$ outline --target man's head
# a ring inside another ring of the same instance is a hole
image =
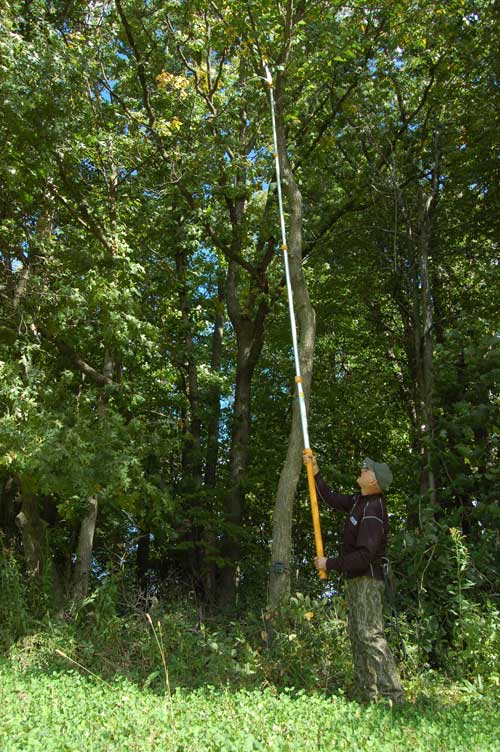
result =
[[[377,463],[367,456],[362,465],[360,474],[356,482],[360,488],[362,495],[381,493],[389,488],[392,482],[393,477],[389,466],[385,463]]]

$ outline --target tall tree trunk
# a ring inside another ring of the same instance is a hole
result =
[[[0,489],[0,529],[5,536],[8,542],[15,536],[16,530],[16,504],[17,488],[14,476],[8,476],[3,483]]]
[[[432,169],[430,190],[425,188],[421,188],[419,225],[420,229],[420,255],[422,298],[422,319],[423,323],[422,340],[422,401],[424,421],[426,436],[426,480],[427,490],[434,509],[438,503],[435,478],[434,441],[434,430],[435,426],[434,409],[433,343],[434,317],[434,303],[432,291],[430,267],[430,256],[432,236],[433,215],[439,198],[440,148],[440,138],[439,129],[433,133],[433,151],[434,160]]]
[[[28,574],[35,577],[40,578],[45,569],[46,559],[46,524],[40,515],[37,496],[29,488],[26,482],[20,479],[21,509],[16,517],[16,523],[21,533],[24,553]]]
[[[228,312],[236,334],[237,342],[237,357],[235,395],[231,436],[230,459],[230,486],[225,499],[225,521],[227,526],[223,538],[222,553],[226,562],[219,572],[218,598],[221,605],[227,605],[234,600],[237,584],[237,573],[241,550],[239,528],[243,522],[244,502],[243,482],[248,462],[248,450],[250,435],[251,397],[251,385],[253,374],[264,342],[264,323],[269,309],[266,301],[260,302],[253,319],[242,313],[238,297],[238,264],[232,260],[229,265],[227,281],[227,296]]]
[[[147,586],[147,573],[150,566],[151,533],[141,531],[138,539],[136,555],[137,575],[138,584],[142,592],[146,594]]]
[[[428,494],[433,506],[436,507],[437,499],[433,456],[434,418],[433,351],[433,306],[429,265],[429,255],[431,236],[431,225],[430,212],[432,204],[432,196],[427,196],[423,190],[420,198],[419,237],[421,293],[421,319],[422,327],[420,335],[421,347],[419,355],[421,363],[420,371],[420,397],[423,420],[424,444],[425,463],[422,476],[422,491]]]
[[[29,479],[19,478],[21,508],[15,519],[16,524],[21,533],[25,558],[28,572],[32,576],[40,580],[42,574],[52,578],[54,592],[59,599],[62,595],[62,589],[57,572],[47,549],[47,523],[41,518],[39,500],[30,487]],[[26,258],[13,293],[12,306],[16,314],[23,300],[29,296],[29,286],[33,275],[37,273],[42,266],[44,255],[44,245],[50,241],[53,223],[53,200],[48,190],[44,196],[43,204],[38,217],[35,236],[30,244],[29,253]],[[26,380],[30,379],[31,366],[29,356],[23,355],[22,360],[25,370]],[[36,333],[37,327],[36,321],[31,324],[32,331]]]
[[[73,600],[80,603],[87,596],[89,583],[89,577],[92,559],[93,545],[97,517],[98,505],[97,497],[89,497],[86,511],[81,523],[77,549],[76,554],[76,562],[73,577]]]
[[[44,204],[39,214],[36,226],[36,233],[33,241],[30,246],[29,255],[25,258],[23,266],[19,272],[17,282],[13,291],[12,306],[14,310],[18,309],[21,302],[27,294],[30,279],[36,272],[43,257],[43,244],[50,240],[52,231],[54,209],[52,196],[47,192],[44,198]]]
[[[248,448],[250,435],[251,385],[254,370],[263,346],[265,320],[269,309],[267,300],[260,295],[265,287],[264,274],[271,257],[264,257],[257,267],[244,263],[250,274],[248,281],[249,289],[243,289],[243,295],[239,296],[239,284],[240,264],[244,261],[241,254],[243,239],[243,223],[246,207],[246,186],[247,168],[243,165],[236,170],[233,188],[237,187],[239,195],[235,198],[229,194],[225,197],[229,212],[232,231],[230,249],[223,249],[229,261],[226,282],[226,298],[228,314],[235,332],[237,344],[235,396],[231,432],[230,461],[230,486],[225,499],[225,516],[226,528],[223,536],[222,551],[226,564],[219,570],[218,599],[222,605],[232,603],[236,592],[236,580],[240,555],[240,543],[238,529],[243,521],[244,501],[243,481],[248,461]],[[245,103],[243,101],[240,114],[239,142],[241,153],[248,156],[250,145],[245,143],[248,120]],[[246,78],[246,63],[242,61],[239,74],[242,85]]]
[[[23,479],[19,479],[21,503],[21,509],[16,518],[16,524],[21,532],[28,573],[37,576],[41,574],[44,567],[46,552],[46,524],[40,516],[38,501],[36,497],[29,488],[29,484]],[[37,222],[35,239],[30,248],[29,255],[20,273],[19,279],[15,288],[12,301],[14,312],[18,309],[22,301],[29,293],[28,287],[31,278],[38,268],[41,258],[40,250],[45,242],[49,241],[51,236],[53,216],[53,201],[48,192],[44,198],[44,206],[41,210]],[[29,380],[30,366],[28,360],[23,360],[26,376]]]
[[[434,135],[434,161],[430,191],[426,182],[425,186],[418,182],[416,189],[416,204],[413,211],[401,190],[397,188],[397,199],[405,220],[408,245],[409,275],[409,292],[411,299],[411,313],[410,326],[404,329],[412,329],[414,343],[412,348],[409,343],[410,337],[405,337],[408,342],[407,353],[409,369],[412,378],[409,387],[413,391],[415,408],[414,433],[415,450],[421,454],[422,466],[420,478],[420,490],[422,495],[428,495],[433,507],[438,506],[433,455],[434,421],[433,344],[434,312],[430,266],[430,258],[432,235],[433,213],[439,197],[439,135],[436,131]],[[405,303],[400,291],[396,301],[406,322]],[[415,515],[411,514],[408,521],[411,526],[418,523]]]
[[[21,533],[23,548],[28,576],[33,581],[39,585],[44,583],[46,587],[50,587],[52,605],[56,607],[56,612],[59,616],[60,609],[63,603],[64,592],[61,578],[48,545],[48,523],[41,517],[41,505],[40,500],[31,490],[29,480],[18,478],[20,491],[21,509],[14,520]]]
[[[288,203],[290,224],[288,238],[290,275],[297,321],[300,334],[299,349],[301,372],[307,406],[310,394],[315,336],[315,315],[310,300],[302,267],[302,195],[295,179],[288,159],[284,119],[285,76],[281,73],[277,76],[276,97],[276,121],[279,159],[283,180],[283,187]],[[274,506],[271,557],[272,564],[269,579],[268,605],[273,610],[290,595],[290,571],[292,540],[292,519],[293,505],[302,465],[301,457],[303,446],[303,440],[299,405],[297,397],[293,404],[292,424],[289,436],[287,453],[280,477]]]
[[[85,513],[81,522],[76,555],[76,561],[73,574],[72,593],[74,602],[79,603],[87,596],[92,558],[98,508],[98,501],[96,495],[88,498]],[[115,368],[114,358],[111,349],[106,346],[103,367],[103,374],[106,379],[112,381]],[[105,420],[107,411],[107,398],[104,392],[98,397],[97,410],[100,420]]]

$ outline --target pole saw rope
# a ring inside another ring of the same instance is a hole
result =
[[[297,332],[290,272],[285,220],[283,204],[278,146],[276,125],[272,75],[266,61],[262,60],[265,73],[265,79],[269,88],[270,105],[272,122],[277,189],[282,241],[281,249],[283,253],[292,339],[294,354],[297,390],[302,428],[305,455],[309,457],[309,461],[306,465],[316,550],[317,556],[324,556],[318,505],[312,462],[312,450],[309,444],[308,424],[306,411],[305,396],[303,389],[298,346]],[[320,579],[326,579],[327,575],[326,570],[319,570]]]

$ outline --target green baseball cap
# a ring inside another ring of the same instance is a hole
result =
[[[363,461],[363,466],[374,472],[378,484],[381,490],[387,490],[390,486],[393,479],[393,475],[389,467],[386,463],[378,463],[367,457]]]

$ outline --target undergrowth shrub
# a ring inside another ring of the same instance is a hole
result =
[[[312,599],[307,595],[296,593],[287,605],[282,607],[277,613],[272,613],[267,615],[268,633],[272,636],[269,649],[261,654],[261,670],[268,684],[300,687],[313,689],[318,688],[325,690],[345,684],[352,674],[350,646],[347,637],[347,620],[345,602],[343,598],[337,597],[332,601]]]
[[[482,575],[481,570],[487,568],[478,560],[485,555],[481,547],[469,541],[459,528],[449,527],[445,520],[438,522],[423,508],[422,515],[422,529],[418,532],[405,530],[400,534],[398,551],[395,557],[398,569],[401,573],[397,597],[400,625],[408,655],[406,666],[412,675],[419,671],[431,668],[446,672],[452,677],[468,679],[480,673],[485,678],[497,675],[500,658],[500,615],[494,581]],[[494,541],[488,531],[489,548],[494,549]]]
[[[255,610],[229,619],[223,614],[201,620],[199,612],[190,599],[181,599],[156,608],[156,613],[133,612],[123,615],[117,613],[119,588],[107,582],[86,599],[75,613],[64,620],[46,620],[45,625],[20,638],[10,650],[10,659],[21,670],[66,670],[79,666],[80,670],[95,673],[107,680],[123,676],[162,694],[168,687],[198,688],[205,686],[230,686],[238,690],[258,686],[290,687],[327,690],[342,686],[349,676],[351,659],[346,634],[344,602],[340,598],[329,604],[298,594],[278,613],[267,615],[272,624],[273,640],[269,643],[264,614]]]
[[[180,598],[155,605],[148,615],[142,608],[130,607],[134,600],[128,592],[128,608],[124,609],[122,584],[117,579],[107,578],[80,606],[73,616],[79,637],[76,649],[79,662],[108,676],[123,674],[162,692],[168,681],[171,685],[194,688],[206,685],[221,686],[227,684],[241,688],[257,685],[290,686],[315,688],[341,685],[351,670],[350,648],[347,639],[345,603],[340,597],[330,603],[297,593],[278,613],[266,614],[256,608],[235,614],[219,613],[210,617],[201,618],[199,609],[191,598]]]
[[[28,595],[26,586],[17,561],[13,553],[0,543],[0,649],[4,650],[14,641],[24,634],[28,626],[29,619],[28,608]]]
[[[61,651],[66,655],[81,659],[85,651],[85,644],[74,623],[59,621],[53,623],[49,622],[44,625],[38,625],[37,629],[28,634],[26,634],[11,646],[8,653],[11,664],[20,671],[30,671],[34,670],[45,671],[52,669],[66,669],[75,666],[57,652]]]
[[[452,645],[449,652],[450,673],[455,678],[475,679],[479,675],[489,683],[500,684],[500,611],[490,600],[481,609],[478,604],[470,601],[464,601],[459,636]]]
[[[10,659],[22,670],[76,669],[95,673],[107,681],[122,676],[159,694],[180,687],[194,689],[210,686],[244,689],[255,687],[293,688],[338,693],[351,682],[353,667],[347,628],[346,606],[342,596],[317,600],[298,592],[277,612],[265,613],[256,606],[231,613],[218,612],[209,616],[203,615],[192,597],[178,597],[148,603],[118,576],[105,578],[80,605],[57,620],[47,613],[42,621],[31,618],[29,593],[15,559],[4,552],[0,561],[0,573],[3,597],[0,601],[0,636],[4,650],[15,640],[9,651]],[[466,598],[461,591],[460,620],[442,662],[455,680],[484,681],[487,686],[498,681],[498,658],[500,654],[500,615],[491,601],[484,607]],[[432,645],[434,611],[421,609],[416,620],[410,610],[400,608],[397,624],[386,618],[386,632],[397,658],[400,632],[406,647],[406,659],[399,665],[402,677],[409,680],[430,666],[421,660],[428,655],[421,641],[422,635]],[[448,603],[457,603],[456,594],[447,593]],[[425,606],[432,605],[427,598],[421,601]]]

